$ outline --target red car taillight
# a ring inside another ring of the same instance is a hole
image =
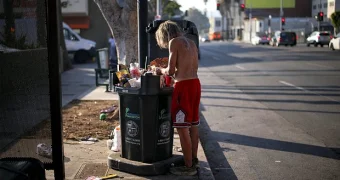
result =
[[[318,39],[320,39],[320,36],[318,36]]]
[[[330,35],[330,39],[333,39],[333,37],[334,36]]]

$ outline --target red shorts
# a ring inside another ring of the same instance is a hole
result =
[[[201,94],[201,85],[199,79],[189,79],[191,80],[186,80],[178,82],[175,83],[174,88],[173,97],[172,95],[171,115],[173,123],[173,127],[177,128],[186,127],[196,126],[199,125],[199,109]]]

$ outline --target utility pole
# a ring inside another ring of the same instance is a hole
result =
[[[157,5],[156,12],[156,19],[159,20],[161,19],[161,0],[157,0],[157,4],[156,7]]]
[[[283,27],[282,22],[282,17],[284,16],[283,7],[283,0],[280,0],[280,30],[281,32]]]
[[[271,21],[272,17],[273,16],[269,15],[268,20],[268,34],[271,34]]]
[[[138,29],[138,55],[139,61],[138,61],[142,69],[143,68],[147,68],[143,66],[145,66],[145,62],[148,54],[148,34],[147,34],[145,29],[146,29],[148,21],[147,17],[148,11],[148,6],[147,1],[142,0],[138,0],[137,3],[137,9]]]
[[[250,4],[250,10],[249,17],[249,21],[250,29],[249,27],[250,31],[250,41],[252,44],[252,4]]]
[[[322,10],[321,7],[322,9],[322,4],[321,0],[320,1],[319,5],[319,9],[318,16],[319,14]],[[317,22],[318,22],[318,31],[320,31],[320,23],[319,18]]]

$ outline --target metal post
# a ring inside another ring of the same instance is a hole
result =
[[[252,6],[250,3],[250,8],[249,19],[250,29],[249,27],[250,31],[250,41],[252,44]]]
[[[270,14],[269,17],[268,22],[269,20],[268,27],[268,33],[271,34],[271,20],[272,16]]]
[[[319,9],[318,15],[320,11],[321,12],[322,11],[321,7],[322,9],[322,4],[321,0],[320,0]],[[320,21],[318,19],[318,31],[320,31]]]
[[[46,1],[47,9],[46,8],[47,16],[46,20],[47,24],[47,30],[48,64],[49,77],[50,103],[51,126],[52,140],[53,150],[52,155],[54,174],[54,179],[64,179],[65,177],[64,157],[63,146],[63,138],[62,134],[63,130],[61,109],[62,105],[61,92],[61,79],[59,69],[59,64],[60,48],[59,27],[59,23],[61,19],[58,9],[61,8],[60,1]]]
[[[280,0],[280,30],[281,32],[283,27],[282,22],[282,17],[284,16],[283,9],[283,0]]]
[[[157,8],[156,12],[157,10],[156,15],[159,17],[161,17],[161,0],[157,0]]]
[[[224,29],[225,24],[224,19],[224,14],[223,12],[221,19],[222,33],[221,32],[223,42],[225,39],[224,35],[225,27]]]
[[[138,53],[139,63],[141,68],[146,68],[145,65],[145,60],[147,56],[148,52],[148,35],[146,32],[147,23],[148,7],[148,1],[146,0],[137,0],[138,21]]]

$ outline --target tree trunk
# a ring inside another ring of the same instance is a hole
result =
[[[93,0],[98,6],[110,28],[111,32],[115,38],[118,56],[118,63],[120,64],[129,65],[133,61],[138,59],[138,33],[137,10],[137,1],[133,0],[125,0],[123,9],[120,7],[116,0]]]
[[[60,59],[60,64],[63,69],[61,70],[62,72],[66,71],[70,69],[72,69],[72,65],[71,61],[68,56],[68,53],[66,48],[64,36],[63,29],[63,22],[61,6],[58,10],[58,14],[60,21],[59,20],[59,25],[60,29],[59,29],[60,47],[62,55],[62,59]]]

